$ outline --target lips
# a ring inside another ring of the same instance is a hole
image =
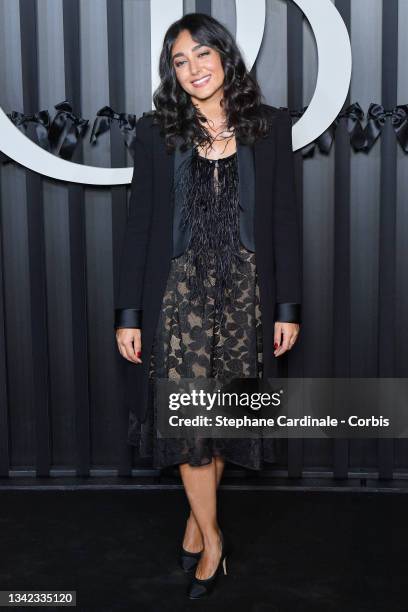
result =
[[[211,77],[211,75],[206,75],[208,76],[203,77],[192,82],[192,85],[195,87],[199,87],[203,86],[207,84]]]

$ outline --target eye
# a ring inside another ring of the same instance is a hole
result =
[[[175,62],[175,67],[177,68],[181,66],[186,62],[184,61],[178,61],[180,62]],[[201,52],[198,56],[200,57],[204,55],[209,55],[210,53],[210,51],[208,49],[207,51]]]

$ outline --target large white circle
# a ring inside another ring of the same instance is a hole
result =
[[[309,21],[315,36],[318,52],[318,75],[315,91],[307,111],[294,125],[292,133],[293,150],[295,151],[310,143],[327,129],[338,115],[347,96],[351,77],[352,58],[350,41],[347,29],[339,13],[331,0],[294,0]],[[74,183],[97,185],[117,185],[131,183],[134,168],[106,168],[90,166],[67,161],[44,150],[21,132],[0,108],[0,149],[13,160],[33,171],[48,177]],[[249,70],[255,60],[261,43],[265,21],[265,0],[252,0],[249,7],[248,0],[236,0],[237,30],[237,43],[240,45]],[[153,16],[159,12],[154,10],[160,5],[160,32],[181,15],[182,2],[163,3],[159,0],[151,0]],[[160,36],[152,36],[152,45],[162,45]]]
[[[315,36],[318,53],[318,73],[316,87],[313,97],[305,113],[293,127],[292,137],[293,149],[297,150],[312,142],[330,126],[340,112],[347,97],[351,79],[352,61],[351,43],[345,23],[331,0],[315,2],[317,0],[294,0],[303,12],[310,24]]]

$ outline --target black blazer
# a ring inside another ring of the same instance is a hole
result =
[[[137,419],[144,421],[149,405],[149,367],[152,348],[174,250],[174,201],[171,196],[174,176],[175,151],[167,152],[158,125],[152,123],[152,113],[147,113],[138,120],[134,151],[134,169],[126,230],[121,253],[119,287],[114,301],[115,311],[115,328],[123,327],[142,328],[142,363],[136,364],[128,360],[121,362],[126,370],[124,402],[129,411],[129,442],[136,444],[138,438]],[[295,195],[294,162],[291,134],[292,123],[289,112],[264,104],[261,108],[270,121],[270,129],[267,137],[258,139],[249,149],[237,143],[241,189],[243,189],[242,203],[247,210],[253,232],[262,321],[263,357],[263,378],[279,377],[279,360],[273,353],[274,321],[301,322],[301,283],[300,216]],[[252,154],[254,162],[254,185],[250,187],[246,174],[251,169],[250,158]]]
[[[147,112],[137,121],[137,139],[134,158],[134,173],[132,183],[129,224],[122,253],[120,294],[115,311],[114,328],[142,328],[143,310],[139,297],[138,306],[130,287],[125,284],[131,282],[133,269],[133,283],[138,282],[135,275],[137,264],[130,255],[132,248],[137,248],[136,241],[143,244],[147,236],[140,236],[143,220],[143,204],[137,201],[139,189],[142,193],[146,189],[139,182],[146,181],[147,175],[141,175],[143,161],[137,159],[139,151],[145,159],[145,151],[140,151],[144,137],[145,127],[142,123],[153,116],[153,112]],[[254,146],[242,144],[237,141],[237,150],[239,181],[240,211],[240,241],[249,250],[255,253],[254,221],[255,205],[255,161]],[[172,258],[179,257],[187,248],[190,236],[189,228],[182,229],[180,225],[181,213],[181,203],[176,197],[173,206],[173,245]],[[301,323],[301,302],[277,302],[275,310],[275,320]],[[291,146],[291,126],[289,114],[285,111],[279,111],[268,105],[261,105],[269,114],[272,109],[286,124],[286,130],[282,136],[287,141],[281,143],[283,148],[288,148],[288,138]],[[192,154],[193,147],[188,147],[186,151],[181,151],[178,138],[178,145],[174,152],[173,179],[178,168],[185,158]],[[290,230],[292,234],[286,236],[295,251],[298,247],[296,233],[299,234],[299,223],[297,223],[297,232],[293,232],[293,227],[281,227],[280,231]],[[293,189],[293,198],[286,202],[288,212],[293,213],[295,206]],[[120,306],[121,302],[128,305],[135,304],[132,308]],[[281,181],[293,180],[283,175]],[[276,143],[279,153],[280,143]],[[137,179],[138,185],[134,184]]]

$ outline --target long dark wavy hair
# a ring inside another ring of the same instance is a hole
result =
[[[211,137],[205,128],[206,118],[192,103],[190,95],[182,88],[178,82],[172,60],[172,47],[181,30],[188,30],[195,41],[219,51],[224,72],[224,91],[222,104],[227,120],[227,129],[234,129],[237,140],[245,144],[251,144],[268,133],[269,123],[267,114],[262,111],[262,96],[258,83],[248,72],[236,42],[228,30],[219,22],[211,16],[200,13],[190,13],[185,15],[170,26],[165,35],[159,63],[160,84],[152,96],[155,108],[152,112],[155,124],[159,123],[161,135],[165,137],[165,145],[168,151],[175,148],[175,136],[181,136],[184,142],[183,148],[196,144],[210,143]]]

